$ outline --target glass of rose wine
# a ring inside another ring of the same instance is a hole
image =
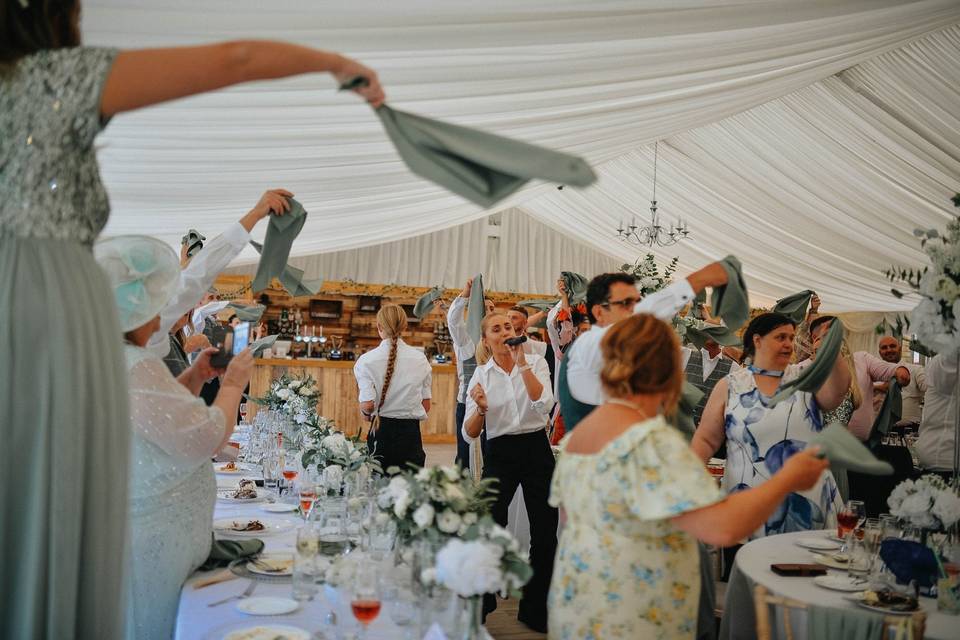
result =
[[[307,478],[303,478],[298,484],[299,507],[305,523],[306,522],[315,503],[317,498],[317,488],[315,483],[311,482]]]
[[[357,567],[352,585],[351,602],[351,609],[355,618],[359,621],[362,627],[362,637],[366,639],[367,629],[370,623],[378,617],[381,607],[381,601],[379,577],[372,563],[362,563]]]
[[[290,488],[292,490],[294,483],[298,476],[298,470],[299,472],[297,461],[295,456],[285,456],[284,466],[282,471],[282,475],[285,481],[285,486]]]
[[[848,500],[842,511],[838,513],[837,517],[838,525],[838,538],[844,541],[844,549],[849,545],[849,539],[856,529],[862,525],[866,518],[865,506],[863,502],[858,500]]]

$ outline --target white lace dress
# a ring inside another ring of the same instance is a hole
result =
[[[127,345],[126,356],[130,390],[131,419],[133,427],[130,489],[132,561],[128,599],[127,636],[130,640],[170,639],[174,630],[180,590],[184,581],[209,555],[212,532],[212,517],[216,494],[216,484],[210,460],[224,434],[224,416],[218,408],[206,406],[201,399],[193,395],[172,376],[162,360],[145,349]]]

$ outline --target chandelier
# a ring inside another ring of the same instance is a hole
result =
[[[671,222],[669,228],[662,226],[659,218],[656,196],[657,162],[658,156],[658,142],[655,142],[653,190],[653,198],[650,202],[650,224],[642,227],[638,226],[636,216],[625,228],[622,219],[617,230],[617,236],[620,240],[634,245],[651,247],[656,246],[665,247],[673,245],[688,237],[689,233],[686,223],[681,219],[675,224]]]

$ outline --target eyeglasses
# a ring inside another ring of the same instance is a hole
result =
[[[619,306],[625,309],[631,308],[637,304],[641,299],[638,297],[631,297],[625,299],[616,301],[610,300],[603,303],[602,302],[600,306],[610,309],[613,306]]]

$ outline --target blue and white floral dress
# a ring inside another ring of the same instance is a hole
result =
[[[771,397],[763,395],[757,387],[753,372],[746,368],[727,375],[728,393],[725,410],[725,430],[727,445],[726,467],[722,487],[728,494],[758,486],[780,470],[790,456],[805,449],[810,439],[824,428],[820,407],[811,392],[797,392],[771,409],[768,405]],[[781,533],[832,528],[836,526],[836,515],[843,507],[834,476],[827,470],[812,489],[790,494],[766,522],[751,535],[751,539]],[[802,369],[797,365],[789,365],[784,373],[781,384],[798,376]]]

